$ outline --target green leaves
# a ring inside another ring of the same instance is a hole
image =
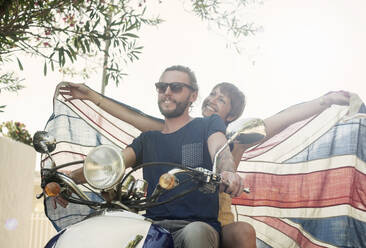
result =
[[[245,10],[249,4],[248,0],[228,0],[224,1],[216,0],[191,0],[192,4],[192,9],[193,13],[199,17],[204,21],[207,21],[208,23],[216,25],[217,28],[226,32],[227,42],[232,44],[238,50],[237,46],[243,38],[249,35],[253,35],[261,28],[255,26],[254,23],[249,22],[245,17]],[[250,2],[250,3],[254,3],[258,1],[254,0]]]
[[[124,33],[123,36],[126,36],[134,38],[138,38],[140,37],[135,34],[131,33]]]
[[[18,58],[17,59],[18,65],[20,70],[23,71],[23,67],[22,64]]]
[[[62,69],[82,59],[88,58],[88,62],[97,60],[105,54],[106,44],[111,43],[106,52],[108,61],[106,66],[108,79],[112,80],[117,84],[124,74],[122,70],[125,64],[133,62],[139,58],[143,48],[139,42],[139,30],[142,25],[157,25],[164,21],[157,17],[148,17],[146,13],[147,5],[141,2],[139,7],[135,1],[125,0],[50,0],[44,1],[36,0],[0,1],[0,62],[5,55],[13,55],[17,52],[21,51],[44,59],[43,74],[46,75],[49,69],[54,70],[55,66]],[[236,39],[255,33],[256,29],[252,25],[244,23],[239,9],[246,6],[248,0],[229,0],[225,1],[213,0],[191,0],[187,1],[192,7],[192,12],[203,20],[217,24],[217,28],[226,29],[228,34]],[[18,68],[24,70],[21,61],[17,58]],[[92,55],[95,59],[89,59]]]
[[[21,83],[22,80],[15,76],[14,72],[6,72],[8,73],[1,74],[0,77],[0,93],[2,93],[2,91],[15,92],[24,88],[25,86],[24,87]]]
[[[47,64],[45,61],[44,66],[44,70],[43,68],[44,76],[48,75],[47,74]]]
[[[64,66],[65,62],[64,50],[63,47],[58,48],[54,49],[58,51],[58,60],[60,67]]]
[[[135,10],[133,4],[128,0],[115,1],[109,0],[91,0],[87,1],[77,0],[69,1],[51,0],[45,1],[30,0],[26,1],[0,1],[0,58],[5,54],[11,55],[18,51],[22,51],[29,54],[44,58],[43,72],[45,76],[49,69],[54,70],[56,66],[62,68],[75,62],[87,56],[102,54],[107,41],[113,43],[108,54],[109,60],[115,62],[110,62],[108,66],[113,73],[124,74],[118,68],[123,68],[130,49],[132,42],[138,39],[137,30],[143,23],[157,23],[154,18],[145,18],[143,11]],[[20,59],[16,58],[20,70],[24,69]],[[132,56],[137,58],[135,51]],[[110,78],[118,79],[118,76]]]

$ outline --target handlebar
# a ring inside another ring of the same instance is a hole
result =
[[[197,189],[205,193],[214,193],[217,189],[218,185],[223,182],[220,175],[216,174],[211,171],[201,167],[197,168],[193,168],[178,164],[167,162],[153,162],[145,163],[135,167],[123,177],[122,181],[116,187],[113,198],[103,202],[94,202],[83,192],[71,178],[64,174],[57,172],[56,169],[62,168],[77,163],[73,162],[49,169],[42,169],[49,172],[42,175],[53,174],[49,178],[45,178],[46,183],[53,181],[59,182],[65,188],[70,190],[77,195],[79,199],[66,194],[61,194],[65,199],[73,203],[87,205],[93,208],[97,207],[104,208],[109,207],[130,210],[128,211],[136,210],[138,211],[147,209],[156,206],[165,204],[183,196]],[[173,177],[173,182],[167,184],[168,186],[162,184],[164,183],[157,184],[152,195],[148,197],[135,197],[130,194],[122,197],[120,191],[125,180],[134,172],[142,168],[160,165],[166,165],[176,167],[165,173]],[[182,173],[187,173],[196,184],[192,184],[190,188],[164,201],[158,202],[159,197],[166,192],[185,182],[181,183],[177,180],[176,176]],[[249,188],[244,188],[244,192],[250,193]]]
[[[56,171],[58,169],[81,162],[79,160],[49,169],[42,169],[43,173],[44,185],[53,181],[58,182],[65,188],[69,189],[79,197],[79,200],[66,194],[61,194],[65,199],[73,203],[91,206],[98,206],[103,208],[107,206],[121,208],[129,210],[133,209],[142,210],[155,206],[162,205],[181,197],[195,190],[200,189],[207,193],[214,193],[221,180],[220,176],[215,174],[208,170],[203,168],[192,168],[178,164],[167,162],[155,162],[145,163],[135,167],[123,177],[122,181],[118,184],[116,188],[121,189],[121,186],[128,177],[134,172],[142,168],[160,165],[167,165],[177,167],[167,172],[175,177],[175,176],[182,173],[186,173],[192,177],[190,178],[198,183],[192,186],[191,188],[162,202],[157,202],[159,196],[169,189],[164,189],[159,184],[155,187],[158,192],[154,195],[140,199],[132,199],[128,197],[122,203],[122,199],[113,199],[108,202],[93,202],[77,185],[71,178],[64,174]]]

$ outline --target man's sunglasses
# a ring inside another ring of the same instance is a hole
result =
[[[182,91],[183,87],[186,87],[194,91],[195,90],[191,85],[179,82],[166,83],[164,82],[158,82],[154,84],[158,93],[165,93],[167,88],[169,87],[172,92],[175,93],[179,93]]]

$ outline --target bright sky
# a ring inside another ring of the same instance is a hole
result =
[[[119,87],[107,86],[106,95],[136,107],[152,115],[160,116],[157,106],[155,89],[153,83],[157,81],[162,70],[171,65],[178,64],[187,65],[196,72],[200,87],[200,98],[196,105],[192,115],[199,116],[201,102],[215,84],[225,81],[234,83],[247,95],[247,106],[243,116],[265,118],[295,103],[310,100],[332,90],[346,90],[357,93],[362,99],[366,100],[366,28],[366,17],[364,13],[366,2],[362,0],[264,0],[264,3],[251,6],[246,14],[258,25],[262,26],[264,30],[242,43],[243,49],[241,54],[236,53],[233,49],[227,48],[224,35],[212,30],[197,18],[183,10],[180,0],[165,0],[159,7],[160,16],[167,21],[156,28],[144,28],[140,35],[145,47],[139,61],[129,66],[126,71],[129,73]],[[43,77],[43,63],[32,58],[24,60],[25,71],[19,73],[19,77],[24,78],[27,88],[22,90],[18,94],[0,93],[0,105],[7,105],[4,113],[0,113],[0,122],[10,120],[23,122],[32,134],[37,130],[42,130],[52,112],[52,98],[55,87],[63,78],[59,73],[50,73],[47,77]],[[76,79],[64,78],[73,81],[85,82],[94,89],[100,90],[101,72],[87,81],[80,81]]]

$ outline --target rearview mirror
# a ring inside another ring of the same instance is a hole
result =
[[[56,146],[56,139],[46,131],[38,131],[34,134],[33,139],[33,144],[34,148],[37,152],[44,153],[50,153],[55,150]]]
[[[266,137],[266,133],[265,126],[263,120],[256,118],[250,119],[245,119],[237,121],[232,125],[227,128],[226,135],[228,139],[226,143],[216,152],[214,159],[213,168],[213,172],[216,173],[217,164],[218,156],[229,144],[233,142],[237,142],[241,144],[252,144],[257,143]]]
[[[259,142],[266,137],[266,132],[264,122],[262,119],[254,118],[250,119],[241,119],[234,122],[229,125],[226,131],[226,135],[227,139],[237,143],[244,144],[254,144]]]

